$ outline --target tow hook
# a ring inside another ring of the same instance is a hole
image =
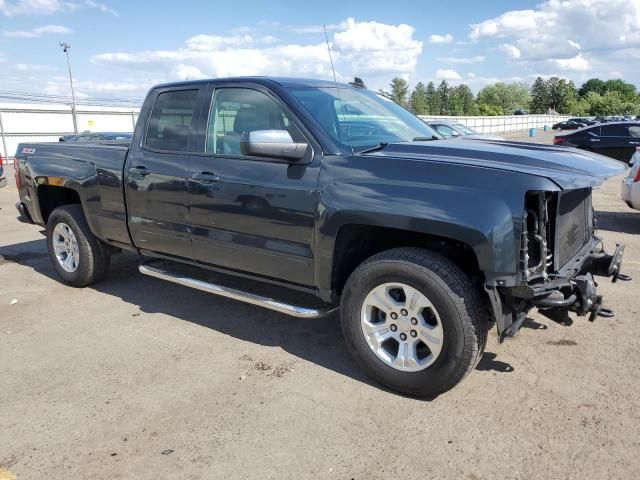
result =
[[[602,295],[597,295],[597,283],[595,282],[591,273],[587,273],[577,276],[574,280],[575,284],[575,288],[578,294],[578,300],[574,305],[574,309],[579,316],[584,316],[589,314],[589,321],[593,322],[597,316],[610,318],[616,315],[612,309],[602,306]]]
[[[618,279],[622,281],[628,281],[632,280],[631,276],[620,272],[621,269],[622,257],[624,253],[625,245],[618,243],[616,245],[616,249],[610,261],[607,271],[607,276],[611,277],[614,284]]]

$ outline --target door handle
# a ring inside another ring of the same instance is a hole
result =
[[[131,168],[129,172],[132,174],[140,176],[146,176],[150,174],[151,172],[150,170],[143,166],[138,166]]]
[[[214,183],[219,181],[220,177],[217,175],[213,173],[209,172],[201,172],[192,175],[192,179],[202,183]]]

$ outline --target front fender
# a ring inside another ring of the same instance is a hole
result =
[[[357,177],[321,179],[316,240],[316,284],[322,290],[331,289],[334,248],[339,229],[346,225],[378,226],[433,235],[464,243],[472,249],[489,286],[514,284],[518,267],[520,232],[525,193],[530,190],[557,190],[557,186],[545,178],[494,169],[466,168],[441,163],[407,162],[398,165],[394,172],[402,172],[401,178],[394,178],[387,172],[380,176],[361,171],[365,165],[354,165],[359,171]],[[368,169],[376,168],[376,159],[366,158]],[[353,161],[357,163],[359,157],[352,157]]]

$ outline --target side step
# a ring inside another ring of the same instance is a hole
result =
[[[326,317],[339,309],[335,306],[331,306],[319,308],[309,308],[288,304],[266,297],[193,278],[182,274],[153,266],[147,263],[144,263],[139,266],[140,273],[213,294],[258,306],[284,314],[299,318],[305,318],[309,319]]]

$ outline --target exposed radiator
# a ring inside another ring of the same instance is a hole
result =
[[[556,265],[560,267],[564,266],[585,244],[593,233],[593,216],[591,198],[591,189],[580,189],[563,192],[560,194],[556,224]]]

